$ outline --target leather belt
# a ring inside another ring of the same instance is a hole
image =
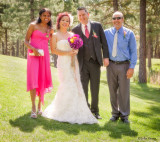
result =
[[[129,60],[121,61],[114,61],[109,59],[109,61],[115,64],[129,64],[131,62]]]

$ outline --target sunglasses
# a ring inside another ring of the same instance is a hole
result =
[[[116,20],[117,19],[118,20],[122,19],[122,17],[114,17],[111,19]]]

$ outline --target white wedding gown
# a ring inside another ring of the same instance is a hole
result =
[[[44,111],[42,115],[42,116],[62,122],[68,122],[74,124],[74,123],[81,124],[85,123],[88,124],[98,123],[97,119],[94,117],[89,108],[86,101],[85,95],[83,91],[82,86],[80,79],[80,76],[78,62],[76,57],[75,60],[75,65],[73,68],[71,65],[71,56],[58,56],[57,62],[57,66],[60,84],[56,95],[53,101]],[[60,50],[67,51],[72,50],[67,40],[61,40],[57,42],[57,48]]]

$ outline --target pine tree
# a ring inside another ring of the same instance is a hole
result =
[[[145,83],[147,82],[146,69],[146,0],[140,0],[140,42],[139,57],[139,82],[141,83]]]

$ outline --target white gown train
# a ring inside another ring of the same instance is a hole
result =
[[[68,122],[72,124],[76,123],[78,124],[82,124],[84,123],[89,124],[98,123],[97,119],[94,117],[89,108],[87,104],[85,96],[80,79],[79,67],[77,59],[77,57],[75,57],[75,65],[73,68],[71,65],[71,60],[72,60],[71,56],[58,56],[57,62],[57,66],[60,84],[56,95],[53,101],[44,111],[42,115],[42,116],[62,122]],[[57,42],[57,47],[59,50],[66,51],[72,50],[67,40],[61,40]]]

